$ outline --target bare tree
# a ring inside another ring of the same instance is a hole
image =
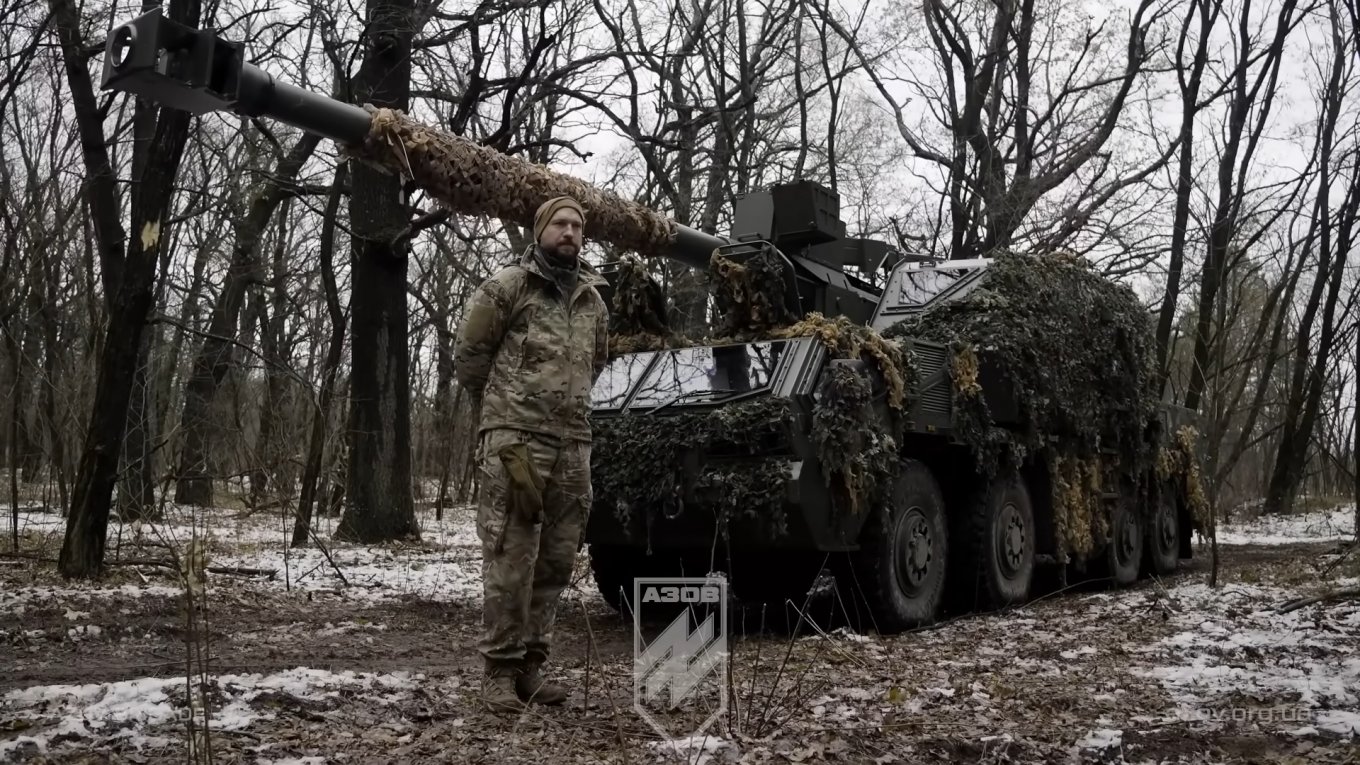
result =
[[[1028,241],[1049,248],[1063,247],[1105,203],[1124,189],[1143,182],[1168,160],[1178,142],[1139,165],[1116,169],[1114,156],[1104,151],[1139,83],[1163,45],[1155,31],[1174,3],[1142,0],[1136,4],[1118,59],[1103,52],[1119,39],[1090,24],[1078,9],[1030,0],[999,4],[926,0],[917,16],[896,13],[888,29],[906,29],[871,48],[867,35],[855,35],[824,8],[818,9],[834,31],[854,49],[876,89],[895,115],[900,136],[942,186],[932,192],[941,203],[903,234],[903,245],[938,256],[968,258]],[[927,64],[933,78],[904,74],[901,78],[930,114],[917,127],[906,103],[892,93],[893,71],[919,72]],[[1041,200],[1074,182],[1078,191],[1057,210],[1037,219]],[[926,48],[930,61],[893,62],[893,51],[913,51]]]
[[[349,469],[346,508],[335,534],[340,539],[371,542],[419,536],[411,496],[410,446],[408,310],[406,285],[408,244],[399,237],[409,216],[399,178],[356,163],[349,209],[353,266],[352,307],[352,383],[349,431]],[[350,101],[406,109],[410,107],[411,43],[418,30],[412,26],[416,4],[410,0],[368,0],[363,62],[351,85]]]
[[[1226,85],[1230,88],[1227,123],[1217,170],[1217,202],[1209,232],[1206,257],[1199,287],[1194,353],[1189,384],[1184,401],[1186,408],[1197,409],[1210,372],[1212,345],[1210,326],[1225,273],[1233,266],[1232,254],[1246,252],[1287,207],[1279,208],[1252,231],[1242,231],[1254,158],[1269,124],[1269,117],[1279,91],[1278,78],[1288,33],[1307,14],[1298,9],[1296,0],[1283,0],[1275,18],[1275,28],[1259,52],[1252,43],[1250,3],[1243,3],[1237,29],[1237,60]]]
[[[96,220],[110,320],[98,370],[93,408],[76,478],[64,544],[59,557],[59,569],[67,578],[96,576],[102,571],[107,523],[133,383],[142,337],[153,301],[158,258],[167,236],[166,224],[174,190],[173,182],[188,138],[190,114],[143,104],[138,107],[154,115],[154,129],[149,131],[146,159],[132,193],[131,208],[134,236],[124,240],[112,170],[104,144],[101,113],[96,104],[87,65],[88,42],[82,38],[80,22],[71,0],[51,0],[52,20],[59,37],[91,184],[90,199]],[[172,0],[167,17],[190,26],[197,26],[201,10],[197,0]]]
[[[194,357],[193,369],[185,388],[185,402],[181,416],[181,432],[184,439],[174,500],[183,504],[206,506],[213,502],[213,477],[208,468],[209,440],[212,431],[211,404],[233,362],[237,327],[247,288],[259,278],[260,266],[258,261],[261,242],[267,226],[285,197],[295,192],[296,179],[320,142],[319,136],[303,133],[288,151],[277,156],[275,167],[262,178],[260,192],[254,194],[244,215],[234,225],[235,240],[225,286],[213,306],[207,330]],[[277,147],[277,138],[270,142]]]
[[[1323,392],[1338,338],[1339,297],[1360,208],[1360,148],[1354,143],[1357,136],[1353,128],[1337,134],[1343,103],[1353,84],[1350,75],[1352,52],[1336,3],[1329,3],[1332,55],[1326,84],[1319,96],[1324,106],[1317,130],[1320,149],[1317,193],[1304,248],[1317,252],[1317,272],[1301,318],[1277,456],[1265,499],[1265,513],[1288,512],[1303,480],[1309,448],[1314,438]],[[1339,210],[1332,211],[1333,178],[1349,170]],[[1346,140],[1348,147],[1339,151],[1335,143]]]
[[[1176,46],[1175,69],[1181,100],[1181,119],[1175,193],[1175,206],[1172,222],[1167,281],[1159,312],[1156,336],[1159,371],[1164,389],[1170,355],[1170,334],[1177,310],[1183,274],[1192,193],[1195,189],[1194,165],[1195,131],[1198,115],[1213,98],[1200,100],[1213,31],[1222,11],[1222,0],[1192,0],[1185,7],[1185,15]],[[1191,43],[1193,33],[1194,47],[1190,61],[1186,63],[1186,49]]]

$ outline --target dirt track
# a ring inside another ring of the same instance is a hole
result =
[[[1334,735],[1302,736],[1289,732],[1303,723],[1189,719],[1164,683],[1129,668],[1163,666],[1175,652],[1147,649],[1194,624],[1194,611],[1176,600],[1175,589],[1206,578],[1208,562],[1200,558],[1172,582],[1145,581],[1132,590],[1108,594],[1090,587],[1046,597],[1014,613],[963,618],[920,633],[889,638],[801,630],[796,640],[780,632],[738,640],[733,661],[742,733],[734,734],[724,719],[711,731],[726,742],[709,755],[716,761],[783,762],[826,761],[1150,761],[1277,762],[1292,756],[1313,762],[1344,762],[1348,744]],[[474,702],[480,664],[472,649],[480,626],[478,602],[436,602],[414,597],[373,603],[344,592],[289,592],[258,582],[214,576],[204,631],[213,674],[285,674],[296,667],[361,673],[349,686],[316,695],[281,686],[254,695],[242,693],[251,680],[224,681],[217,691],[219,711],[235,700],[256,718],[247,726],[211,732],[214,762],[270,762],[283,757],[322,757],[312,762],[453,761],[464,762],[634,762],[658,760],[647,742],[658,737],[631,710],[632,627],[594,597],[587,580],[560,614],[554,667],[577,690],[566,706],[508,720],[489,717]],[[167,571],[117,569],[96,597],[22,598],[25,588],[66,588],[47,565],[27,561],[0,567],[0,587],[21,594],[22,614],[0,614],[0,693],[38,686],[180,678],[167,692],[182,707],[186,659],[185,612]],[[1222,575],[1226,583],[1295,583],[1309,574],[1301,562],[1326,562],[1337,544],[1223,548]],[[122,724],[145,735],[108,742],[103,762],[184,762],[185,728],[183,720],[157,725]],[[0,744],[58,723],[60,710],[9,712],[0,704]],[[96,742],[79,734],[55,739],[50,761],[82,761],[78,753]],[[108,592],[112,585],[143,585],[142,576],[166,590],[140,597]],[[1298,700],[1258,694],[1225,704],[1272,708]],[[1225,602],[1215,618],[1231,620],[1235,605]],[[396,675],[386,687],[364,674]],[[1229,666],[1241,658],[1226,650],[1218,660]]]

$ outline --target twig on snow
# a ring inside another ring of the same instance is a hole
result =
[[[266,576],[272,579],[277,575],[277,569],[268,569],[245,567],[230,567],[208,566],[203,569],[210,574],[244,576]],[[107,562],[108,566],[150,566],[178,570],[178,562],[167,560],[141,558],[130,558],[121,560]]]
[[[1349,557],[1351,553],[1360,548],[1360,542],[1350,542],[1344,546],[1344,551],[1321,572],[1321,576],[1325,577],[1329,576],[1337,567]]]
[[[1277,614],[1288,613],[1314,604],[1351,598],[1360,597],[1360,587],[1353,587],[1340,590],[1335,590],[1316,596],[1298,599],[1283,604],[1275,610]]]
[[[330,564],[343,584],[348,587],[350,584],[338,565],[333,559],[329,550],[320,539],[314,529],[309,528],[309,534],[319,550]]]

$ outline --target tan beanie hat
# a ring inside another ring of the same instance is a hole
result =
[[[583,224],[585,220],[585,212],[581,205],[569,196],[558,196],[545,201],[537,210],[534,220],[534,238],[537,242],[541,237],[543,232],[555,213],[562,208],[570,208],[575,210],[581,217]]]

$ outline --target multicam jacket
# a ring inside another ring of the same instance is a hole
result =
[[[583,260],[571,298],[565,301],[558,284],[538,267],[532,244],[518,263],[499,270],[474,292],[459,330],[454,359],[457,378],[480,405],[479,433],[496,428],[513,428],[570,440],[591,440],[589,418],[591,389],[607,362],[608,309],[596,288],[608,283]]]

